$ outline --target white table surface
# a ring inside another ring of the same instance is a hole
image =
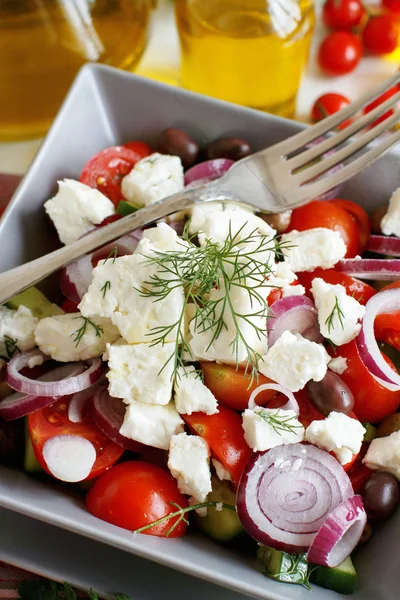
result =
[[[396,71],[398,64],[380,59],[365,58],[354,72],[345,76],[335,78],[323,76],[317,66],[315,56],[320,41],[325,33],[323,27],[319,24],[315,33],[312,51],[308,67],[304,75],[298,98],[297,109],[297,119],[306,120],[315,99],[325,92],[336,91],[344,94],[352,100],[356,99],[362,94],[372,89]],[[165,80],[177,81],[179,76],[179,47],[171,0],[159,0],[159,8],[154,13],[149,44],[137,72],[143,75],[153,75],[158,72]],[[0,172],[17,173],[24,173],[27,169],[40,145],[41,140],[33,140],[26,142],[0,144]]]

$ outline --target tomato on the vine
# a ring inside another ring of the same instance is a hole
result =
[[[341,75],[349,73],[354,70],[360,61],[362,56],[362,46],[358,37],[352,33],[344,31],[337,31],[328,35],[322,43],[319,49],[318,59],[321,69],[326,73],[330,75]]]
[[[341,110],[350,104],[350,100],[341,94],[331,92],[333,93],[327,93],[322,95],[314,102],[311,113],[311,119],[313,122],[317,122]],[[342,129],[350,124],[351,120],[349,119],[340,125],[338,129]]]
[[[382,14],[371,18],[364,29],[362,36],[363,44],[366,50],[375,55],[382,55],[391,53],[396,49],[399,35],[399,28],[394,18],[388,14]]]
[[[374,109],[397,93],[400,89],[400,85],[398,85],[391,88],[378,97],[365,107],[363,113],[366,114],[370,112]],[[374,127],[388,118],[394,114],[394,109],[390,109],[375,120],[369,127]]]
[[[345,287],[347,294],[354,297],[357,301],[363,305],[365,305],[371,297],[375,295],[378,292],[372,286],[356,278],[332,269],[326,269],[318,268],[311,272],[303,272],[298,274],[299,283],[305,287],[307,293],[310,295],[310,291],[313,279],[317,277],[322,279],[328,283],[335,285],[339,284]]]
[[[323,21],[328,28],[336,30],[347,30],[351,31],[355,27],[359,25],[365,13],[365,10],[360,0],[326,0],[326,1],[323,7]]]

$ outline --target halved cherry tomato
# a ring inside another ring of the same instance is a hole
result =
[[[152,154],[152,150],[150,146],[146,143],[142,141],[131,141],[133,142],[128,142],[123,144],[123,147],[128,149],[136,153],[139,158],[137,159],[140,160]]]
[[[245,374],[244,369],[212,362],[201,362],[200,367],[204,375],[204,382],[214,395],[220,404],[234,410],[243,411],[248,407],[249,399],[252,392],[260,385],[271,383],[272,381],[260,373],[258,379],[251,382],[250,376]],[[266,390],[257,396],[256,403],[261,406],[264,406],[278,393],[273,390]]]
[[[219,460],[230,474],[233,482],[237,485],[244,469],[252,456],[252,451],[245,441],[241,416],[233,410],[220,405],[218,414],[208,415],[198,412],[191,415],[181,415],[194,433],[204,438],[208,443],[211,449],[211,453]]]
[[[308,295],[312,297],[310,291],[313,279],[317,277],[322,279],[328,283],[335,285],[338,284],[343,285],[346,289],[347,294],[351,295],[359,302],[364,305],[368,302],[369,299],[378,292],[370,285],[358,279],[331,269],[324,269],[318,268],[311,272],[303,272],[298,274],[299,283],[304,286]]]
[[[78,303],[77,303],[73,301],[68,298],[66,298],[63,302],[61,306],[65,313],[74,313],[79,312],[78,309]]]
[[[370,224],[369,217],[366,211],[358,204],[346,199],[336,198],[329,201],[332,202],[331,203],[342,208],[352,216],[355,221],[358,228],[361,250],[362,251],[364,250],[370,236],[371,230]]]
[[[347,369],[340,375],[344,382],[348,385],[352,392],[354,397],[354,412],[359,420],[363,422],[376,423],[381,421],[386,417],[396,412],[400,403],[400,391],[390,391],[380,384],[373,376],[365,366],[360,357],[357,347],[355,340],[341,346],[336,349],[335,356],[339,356],[347,359]],[[383,355],[388,364],[396,371],[395,367],[388,357]]]
[[[124,449],[107,438],[98,428],[91,417],[90,402],[86,404],[83,414],[83,419],[81,423],[74,423],[68,420],[68,409],[70,397],[66,396],[61,398],[53,404],[36,411],[28,416],[28,424],[30,436],[36,458],[44,470],[51,475],[42,454],[45,441],[54,436],[64,434],[73,434],[87,439],[95,446],[97,458],[87,479],[92,479],[99,476],[116,462],[122,456]]]
[[[80,178],[81,182],[93,188],[96,188],[106,196],[117,206],[122,197],[121,188],[121,181],[124,176],[128,174],[139,160],[144,157],[137,152],[122,146],[114,146],[105,149],[99,152],[88,161],[83,168]]]
[[[354,257],[359,254],[360,248],[358,229],[355,221],[351,215],[345,210],[329,201],[318,200],[320,201],[313,201],[301,207],[295,209],[292,214],[290,224],[287,233],[293,230],[304,231],[315,228],[326,228],[337,231],[340,233],[347,247],[346,258]]]
[[[101,476],[94,484],[89,491],[86,498],[86,505],[89,511],[98,518],[118,526],[132,531],[149,524],[177,510],[173,503],[183,508],[187,508],[187,501],[184,495],[180,493],[176,481],[168,471],[156,465],[142,461],[127,461],[114,466]],[[174,517],[146,530],[144,534],[164,537],[179,517]],[[169,535],[169,537],[180,537],[185,534],[187,527],[186,523],[182,520]]]
[[[363,443],[361,450],[351,467],[347,472],[352,484],[354,492],[357,493],[369,478],[373,471],[371,470],[362,463],[362,461],[367,451],[369,444]]]
[[[374,326],[375,336],[377,340],[385,342],[400,351],[400,311],[395,311],[390,313],[385,313],[378,315],[375,319]]]

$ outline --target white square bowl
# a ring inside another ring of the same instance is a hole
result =
[[[48,252],[58,245],[45,217],[42,203],[54,193],[57,180],[66,177],[77,177],[85,161],[102,148],[133,139],[153,140],[166,126],[182,127],[203,144],[218,137],[235,135],[245,138],[258,150],[283,139],[298,131],[303,125],[266,114],[197,95],[99,65],[89,65],[82,69],[31,168],[19,187],[0,224],[0,271],[5,270]],[[63,528],[257,598],[268,600],[334,600],[339,594],[315,586],[311,592],[300,587],[271,581],[254,568],[254,557],[246,558],[195,534],[173,540],[144,536],[138,536],[97,519],[87,512],[80,497],[64,487],[40,482],[16,471],[0,467],[0,506]],[[355,560],[360,579],[360,588],[352,598],[356,600],[398,600],[400,596],[397,579],[400,562],[400,512],[376,534],[369,544],[358,552]],[[342,196],[360,202],[368,211],[387,202],[391,192],[400,185],[398,158],[388,155],[371,168],[351,180],[342,190]]]

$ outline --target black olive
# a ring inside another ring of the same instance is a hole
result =
[[[328,416],[333,411],[348,414],[354,409],[354,398],[350,389],[344,381],[335,373],[328,371],[323,379],[318,382],[312,380],[308,382],[306,387],[311,404],[322,414]]]
[[[168,128],[162,132],[155,147],[156,151],[162,154],[176,155],[180,158],[184,167],[187,168],[191,166],[195,163],[199,153],[199,145],[184,131],[177,128]]]
[[[400,501],[400,494],[398,482],[392,474],[383,472],[375,472],[370,477],[360,492],[363,500],[365,510],[369,519],[374,520],[384,520],[389,518],[395,511]]]
[[[206,150],[206,156],[208,159],[227,158],[236,161],[248,156],[252,153],[252,149],[247,141],[239,138],[220,138],[209,144]]]

